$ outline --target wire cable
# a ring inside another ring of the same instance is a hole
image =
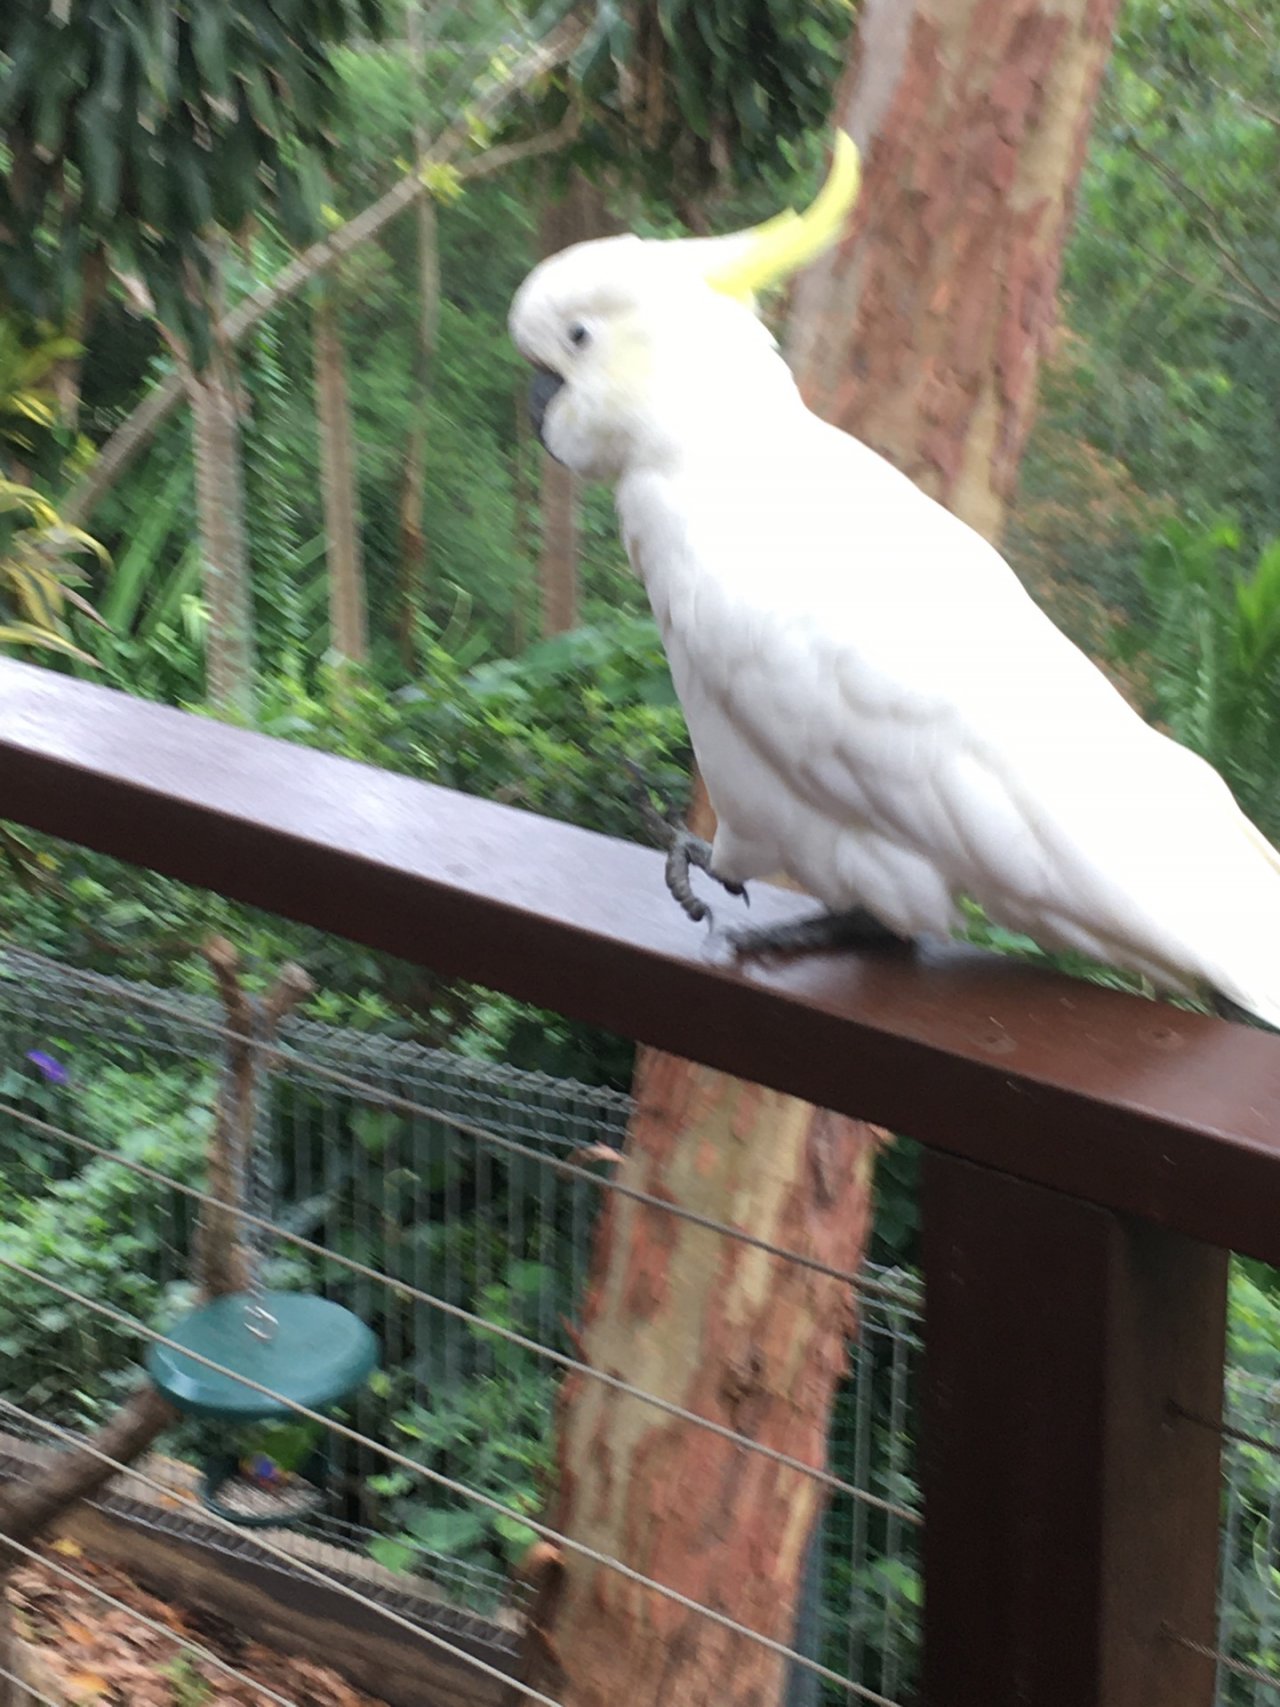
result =
[[[396,1624],[453,1659],[469,1666],[506,1688],[517,1690],[540,1707],[563,1707],[558,1702],[530,1686],[524,1685],[503,1671],[335,1577],[267,1541],[261,1532],[254,1532],[253,1545],[285,1565],[291,1571],[297,1571]],[[48,1432],[65,1443],[169,1499],[174,1490],[141,1470],[111,1457],[75,1433],[50,1422],[8,1400],[0,1399],[0,1407]],[[229,1518],[207,1506],[200,1515],[239,1538],[244,1534]]]
[[[176,1646],[198,1657],[238,1683],[249,1687],[280,1707],[300,1707],[299,1702],[283,1696],[222,1659],[204,1646],[142,1613],[87,1579],[48,1558],[35,1550],[0,1533],[0,1547],[19,1554],[46,1570],[88,1592],[117,1611],[121,1611],[154,1633],[163,1636]]]
[[[702,1428],[731,1443],[806,1476],[832,1491],[919,1527],[924,1519],[911,1509],[886,1500],[819,1467],[811,1465],[591,1365],[453,1303],[317,1243],[239,1205],[224,1200],[6,1103],[0,1103],[0,1115],[13,1119],[29,1129],[69,1143],[90,1154],[205,1205],[227,1212],[258,1232],[267,1232],[299,1249],[462,1322],[478,1332],[484,1332],[681,1420]]]
[[[7,1668],[0,1666],[0,1679],[13,1684],[20,1693],[17,1699],[37,1702],[42,1707],[66,1707],[65,1701],[59,1702],[50,1697],[28,1681]]]
[[[0,1253],[0,1265],[63,1297],[254,1392],[356,1444],[371,1449],[400,1468],[470,1502],[519,1523],[537,1535],[588,1560],[815,1675],[875,1707],[900,1707],[888,1699],[845,1677],[778,1640],[761,1633],[581,1541],[557,1531],[521,1511],[405,1455],[226,1366],[195,1352],[133,1317],[93,1299]]]
[[[866,1280],[855,1271],[839,1268],[799,1251],[759,1238],[752,1233],[560,1158],[456,1116],[394,1093],[359,1077],[311,1060],[281,1036],[268,1042],[143,992],[122,992],[118,981],[101,974],[76,972],[77,978],[118,1004],[122,1000],[204,1033],[222,1045],[229,1042],[277,1056],[276,1071],[284,1067],[351,1092],[367,1103],[403,1115],[430,1120],[474,1141],[538,1164],[568,1178],[617,1194],[650,1208],[854,1287],[863,1296],[909,1305],[917,1301],[912,1294],[877,1281]],[[6,956],[39,965],[57,966],[30,951],[5,949]]]

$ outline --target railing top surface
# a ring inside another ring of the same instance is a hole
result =
[[[1280,1043],[1274,1037],[961,948],[814,957],[782,966],[735,965],[682,917],[665,892],[659,853],[11,662],[0,660],[0,816],[463,978],[877,1123],[981,1164],[1280,1263]],[[752,918],[762,922],[805,908],[801,898],[757,885]]]

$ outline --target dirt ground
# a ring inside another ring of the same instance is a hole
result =
[[[273,1698],[230,1675],[215,1663],[217,1659],[296,1707],[386,1707],[384,1703],[349,1686],[332,1670],[275,1652],[241,1636],[226,1620],[159,1600],[119,1570],[90,1558],[74,1541],[61,1540],[45,1549],[49,1564],[29,1562],[13,1574],[9,1594],[16,1632],[25,1645],[29,1684],[64,1707],[267,1707]],[[124,1604],[125,1610],[109,1606],[88,1588],[66,1580],[57,1571],[67,1571]],[[187,1640],[215,1657],[207,1660],[182,1646]],[[139,1613],[160,1629],[147,1626],[132,1614]]]

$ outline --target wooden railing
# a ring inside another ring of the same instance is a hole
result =
[[[905,1133],[926,1145],[922,1198],[926,1355],[921,1417],[926,1597],[923,1698],[932,1707],[1209,1707],[1218,1547],[1219,1447],[1228,1249],[1280,1264],[1280,1044],[1260,1033],[959,948],[814,959],[776,968],[740,967],[713,955],[666,897],[658,853],[16,664],[0,661],[0,816],[563,1013]],[[766,922],[804,904],[780,891],[756,888],[753,916]]]

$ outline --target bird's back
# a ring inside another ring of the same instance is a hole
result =
[[[729,422],[715,443],[705,439],[673,468],[625,478],[617,496],[628,549],[648,588],[708,787],[741,878],[783,868],[832,907],[860,903],[911,934],[948,928],[954,898],[968,894],[998,920],[1055,948],[1075,948],[1140,972],[1169,988],[1204,981],[1265,1016],[1280,1018],[1280,871],[1276,857],[1209,766],[1146,726],[1101,673],[1035,606],[997,551],[872,452],[798,408],[781,420]]]

